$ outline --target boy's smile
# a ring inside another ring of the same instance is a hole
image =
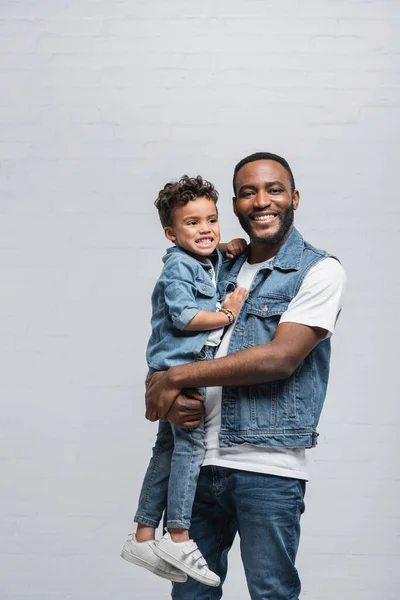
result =
[[[220,231],[216,206],[213,200],[205,196],[189,201],[186,205],[175,208],[173,214],[173,225],[164,229],[166,237],[173,242],[180,248],[188,252],[196,255],[196,258],[202,262],[206,262],[206,257],[213,253],[220,241]]]

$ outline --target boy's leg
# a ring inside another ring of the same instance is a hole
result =
[[[153,449],[153,454],[142,485],[138,509],[134,519],[139,525],[136,534],[132,534],[124,544],[121,553],[122,558],[132,563],[145,568],[155,574],[171,581],[185,581],[187,576],[156,555],[155,551],[156,543],[154,539],[154,532],[161,518],[166,506],[170,460],[173,448],[173,436],[170,426],[166,423],[160,422],[156,443]]]
[[[263,474],[232,470],[232,477],[234,481],[236,516],[241,543],[241,553],[251,600],[298,600],[301,587],[295,562],[300,536],[300,518],[304,508],[305,483],[299,480]]]
[[[170,424],[160,421],[156,442],[153,448],[153,453],[143,482],[139,500],[138,508],[133,521],[152,527],[157,528],[167,504],[168,484],[170,471],[171,459],[174,447],[173,433]]]
[[[172,457],[168,492],[167,513],[166,527],[170,530],[175,530],[175,540],[178,541],[178,530],[189,530],[192,510],[200,469],[205,456],[205,439],[204,421],[196,429],[188,429],[171,427],[174,438],[174,449]],[[197,360],[211,360],[215,353],[215,347],[204,345]],[[206,396],[206,388],[199,388],[199,393]]]
[[[235,518],[232,510],[224,502],[220,478],[217,473],[218,468],[209,466],[201,468],[199,477],[195,499],[193,507],[190,531],[190,537],[195,540],[210,568],[220,576],[221,584],[217,587],[209,587],[189,577],[186,583],[173,583],[172,600],[219,600],[222,596],[222,584],[225,580],[227,569],[227,556],[231,547],[237,531]]]
[[[200,426],[194,429],[180,429],[171,427],[173,433],[174,443],[174,448],[171,460],[171,464],[168,491],[167,514],[167,529],[177,528],[189,530],[193,504],[196,490],[200,467],[204,459],[205,452],[204,433],[204,426],[202,422]]]
[[[220,585],[220,577],[213,572],[196,544],[197,540],[190,540],[189,532],[193,503],[195,495],[200,467],[203,461],[205,452],[204,439],[204,430],[202,426],[195,429],[173,429],[174,437],[174,450],[171,465],[168,494],[167,517],[166,523],[168,531],[158,543],[155,553],[169,563],[203,584],[216,587]]]

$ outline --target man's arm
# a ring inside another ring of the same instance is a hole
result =
[[[147,387],[146,400],[146,418],[152,421],[166,417],[169,410],[179,395],[182,389],[215,386],[233,386],[252,385],[282,379],[289,377],[311,351],[326,335],[326,329],[287,322],[279,325],[276,330],[273,340],[269,343],[242,350],[222,358],[177,366],[151,379]]]

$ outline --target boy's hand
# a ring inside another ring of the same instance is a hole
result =
[[[226,295],[223,303],[223,307],[230,310],[234,313],[235,317],[237,316],[241,306],[246,296],[247,291],[245,288],[237,287],[233,292]]]
[[[227,259],[232,259],[236,257],[245,252],[248,245],[245,239],[237,238],[232,240],[228,243],[226,245],[225,255]]]

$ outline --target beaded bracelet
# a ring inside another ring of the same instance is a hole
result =
[[[219,312],[223,312],[227,317],[230,325],[231,324],[235,321],[235,315],[233,311],[229,309],[224,308],[221,308],[220,307]]]

